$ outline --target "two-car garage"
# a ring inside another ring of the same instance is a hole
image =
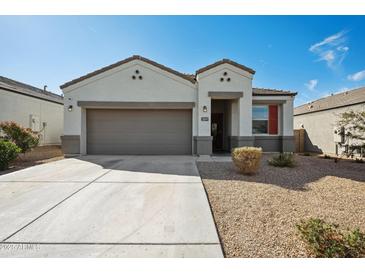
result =
[[[171,155],[192,154],[192,109],[95,109],[91,108],[86,110],[86,144],[87,154],[102,154],[109,155],[113,154],[126,155]]]

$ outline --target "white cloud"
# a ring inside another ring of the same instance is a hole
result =
[[[312,91],[315,90],[316,86],[317,86],[319,81],[316,79],[311,79],[313,80],[309,80],[308,83],[305,84],[305,85],[308,89]]]
[[[324,52],[319,55],[321,56],[319,60],[319,61],[323,60],[327,62],[327,64],[331,66],[335,60],[335,52],[333,50],[329,50],[329,51]]]
[[[318,50],[322,47],[326,45],[337,45],[341,42],[345,42],[343,40],[345,39],[344,36],[346,33],[346,31],[342,31],[332,35],[313,45],[308,49],[313,52],[314,52]]]
[[[365,70],[361,70],[363,71],[360,71],[350,75],[348,75],[347,79],[351,81],[360,81],[364,79],[365,79]]]
[[[320,58],[316,61],[325,61],[329,67],[334,69],[341,65],[347,54],[349,50],[349,46],[346,45],[347,38],[345,34],[348,32],[344,31],[341,31],[326,38],[321,41],[310,46],[309,51],[317,55]]]
[[[348,46],[341,46],[337,47],[337,50],[340,51],[346,52],[350,49],[349,48]]]

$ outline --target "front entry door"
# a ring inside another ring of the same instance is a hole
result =
[[[213,152],[218,152],[223,150],[223,113],[212,113],[211,116],[211,134],[213,137]]]

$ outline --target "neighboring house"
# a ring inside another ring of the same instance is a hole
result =
[[[311,152],[328,153],[337,154],[335,153],[340,153],[338,143],[342,141],[336,130],[337,129],[336,124],[340,117],[340,114],[351,110],[356,111],[365,111],[365,87],[333,95],[299,106],[294,109],[294,129],[304,128],[306,133],[305,136],[304,147],[305,151]]]
[[[293,122],[293,101],[296,93],[285,91],[252,88],[252,81],[255,71],[232,61],[225,59],[200,69],[193,75],[181,73],[140,56],[133,56],[61,85],[65,99],[64,134],[62,138],[64,152],[68,154],[190,154],[205,155],[227,151],[238,146],[260,146],[266,151],[294,151]]]
[[[10,79],[0,76],[0,122],[5,121],[14,121],[26,128],[30,128],[34,131],[39,132],[40,136],[40,145],[52,145],[61,143],[60,137],[63,131],[63,97],[59,95]]]

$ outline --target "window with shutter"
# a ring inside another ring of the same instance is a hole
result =
[[[278,134],[278,106],[276,105],[269,105],[269,134]]]

